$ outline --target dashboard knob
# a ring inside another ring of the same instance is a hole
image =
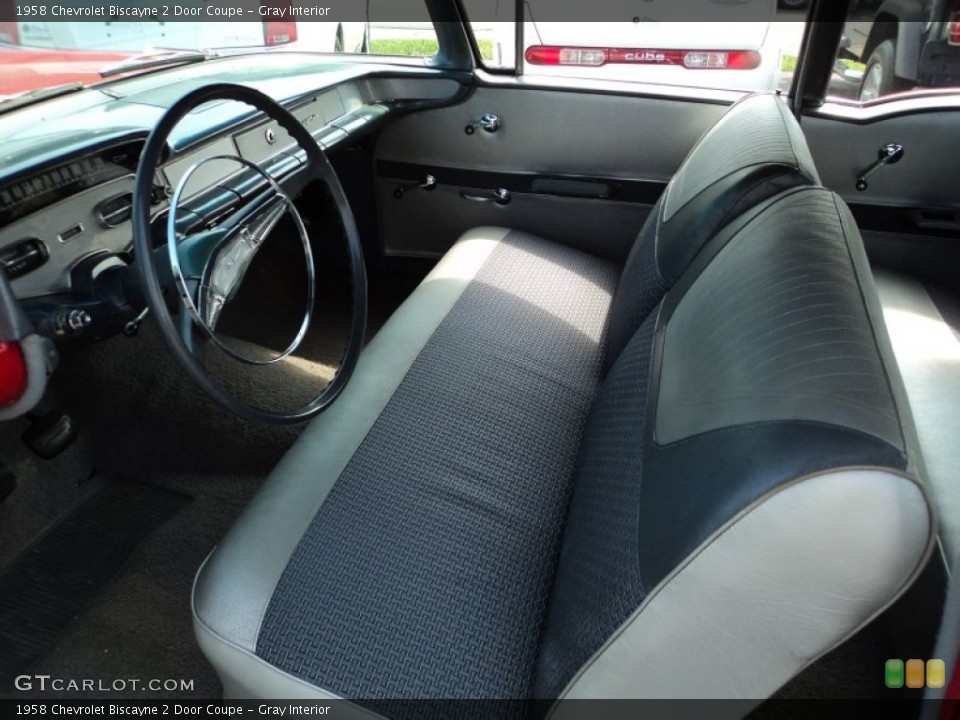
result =
[[[66,320],[68,327],[72,330],[76,332],[88,327],[92,324],[92,318],[90,314],[85,311],[75,309],[68,312]]]
[[[68,335],[76,335],[91,325],[93,321],[92,317],[86,310],[63,308],[54,316],[51,326],[56,334],[61,336]]]
[[[151,204],[156,205],[171,197],[173,193],[173,189],[168,186],[158,184],[153,186],[151,193]]]

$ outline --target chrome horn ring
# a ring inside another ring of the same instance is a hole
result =
[[[316,289],[316,270],[308,233],[302,218],[292,199],[277,181],[258,165],[240,156],[219,155],[204,158],[190,166],[179,181],[172,195],[166,224],[168,253],[174,280],[181,302],[195,325],[201,329],[207,339],[232,358],[251,365],[270,365],[288,357],[297,350],[305,339],[313,318]],[[288,346],[273,357],[262,359],[247,356],[224,343],[216,334],[215,327],[221,310],[238,289],[251,262],[272,230],[287,212],[292,217],[300,237],[307,269],[307,300],[303,319],[294,338]],[[177,232],[177,212],[186,187],[193,174],[206,163],[216,160],[236,162],[255,171],[266,180],[273,194],[255,199],[260,206],[215,247],[200,276],[188,278],[183,271],[180,254],[183,239]],[[256,232],[251,232],[249,227],[257,225]]]

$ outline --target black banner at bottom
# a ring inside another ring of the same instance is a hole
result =
[[[196,717],[357,718],[386,717],[409,718],[530,718],[598,718],[617,720],[722,720],[747,717],[751,720],[846,718],[872,720],[960,720],[960,698],[936,703],[914,699],[870,700],[769,700],[761,704],[756,701],[700,700],[573,700],[556,703],[531,701],[401,700],[350,701],[274,700],[269,701],[187,700],[49,700],[3,699],[0,703],[0,712],[4,718],[57,717],[155,717],[182,718]]]

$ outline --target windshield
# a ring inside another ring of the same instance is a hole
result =
[[[292,22],[100,22],[86,21],[72,22],[8,21],[0,23],[0,95],[8,96],[69,83],[93,84],[112,74],[111,70],[127,68],[127,72],[157,68],[157,64],[174,63],[185,58],[196,59],[197,51],[236,50],[289,47],[304,44],[306,26]],[[209,51],[199,59],[216,54]]]
[[[114,76],[151,71],[170,65],[199,61],[226,54],[287,51],[330,53],[366,53],[428,57],[437,52],[436,35],[423,0],[368,0],[362,8],[348,13],[350,20],[320,21],[310,14],[325,9],[300,0],[236,0],[229,4],[206,2],[184,3],[161,6],[170,14],[200,13],[195,22],[188,17],[171,17],[171,21],[49,21],[49,6],[41,16],[24,17],[23,10],[40,8],[19,3],[14,22],[5,11],[0,16],[0,99],[63,86],[90,85]],[[216,19],[229,10],[245,20],[221,21]],[[398,3],[405,9],[402,15],[394,9]],[[393,20],[394,15],[403,17],[405,23]]]

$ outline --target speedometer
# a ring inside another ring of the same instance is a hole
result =
[[[0,225],[4,225],[45,206],[107,181],[133,173],[139,156],[140,143],[127,144],[105,149],[93,154],[73,159],[29,176],[0,185]]]

